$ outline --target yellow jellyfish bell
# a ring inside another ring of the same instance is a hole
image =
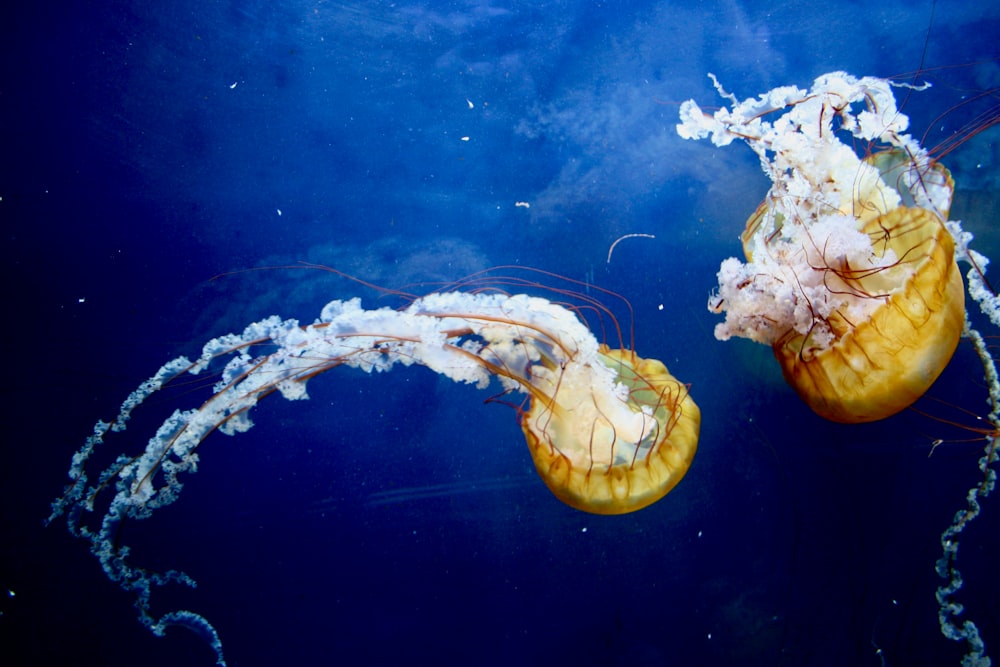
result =
[[[834,421],[853,423],[883,419],[914,403],[936,380],[954,353],[964,325],[964,288],[955,259],[955,242],[946,222],[954,186],[949,173],[905,132],[909,120],[897,110],[889,81],[872,77],[858,78],[839,72],[820,76],[809,91],[786,86],[742,102],[715,85],[734,105],[708,117],[691,101],[682,105],[679,132],[685,138],[711,137],[718,146],[740,139],[752,147],[773,183],[765,200],[748,221],[742,238],[746,263],[730,257],[719,269],[719,290],[709,301],[710,310],[726,313],[726,321],[716,327],[717,339],[739,336],[771,345],[788,383],[815,412]],[[863,157],[854,152],[853,142],[864,141],[871,154]]]
[[[569,373],[565,374],[558,388],[552,387],[554,397],[533,395],[529,410],[522,415],[521,424],[537,471],[550,490],[562,501],[575,508],[598,514],[621,514],[641,509],[657,501],[673,489],[689,468],[696,450],[700,425],[700,412],[685,386],[673,377],[662,363],[654,359],[643,359],[628,350],[614,350],[602,345],[598,352],[599,363],[615,372],[615,383],[619,390],[616,397],[598,393]]]
[[[894,285],[886,278],[891,271],[862,273],[850,280],[855,288],[868,294],[884,295],[880,304],[868,319],[855,323],[836,310],[827,317],[836,338],[827,348],[811,350],[808,335],[792,330],[775,342],[773,349],[787,381],[817,414],[834,421],[850,423],[872,421],[891,416],[916,401],[934,382],[947,365],[957,346],[964,323],[964,291],[961,276],[953,256],[954,244],[951,235],[940,221],[925,209],[900,207],[872,220],[861,230],[873,238],[876,252],[894,251],[897,257],[906,257],[910,274]]]

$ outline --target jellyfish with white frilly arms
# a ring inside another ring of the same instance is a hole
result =
[[[817,414],[835,421],[853,423],[883,419],[909,406],[927,390],[949,362],[962,334],[972,341],[990,388],[985,451],[979,462],[983,480],[968,491],[967,503],[941,537],[943,554],[935,569],[947,583],[938,588],[939,620],[944,636],[965,641],[969,649],[962,665],[984,667],[991,663],[974,622],[958,622],[964,608],[953,600],[963,581],[955,565],[959,535],[980,511],[979,500],[994,490],[1000,419],[1000,383],[994,361],[980,333],[971,327],[965,313],[965,289],[956,262],[968,262],[967,290],[995,326],[1000,326],[1000,302],[984,281],[987,259],[969,247],[972,236],[948,216],[954,187],[950,172],[907,132],[909,121],[896,105],[893,87],[924,88],[873,77],[857,78],[841,71],[819,76],[808,90],[786,85],[741,102],[710,75],[718,93],[732,105],[708,115],[692,99],[681,105],[678,132],[685,139],[709,138],[718,147],[742,140],[755,152],[772,184],[762,204],[750,216],[741,237],[745,261],[732,257],[723,262],[718,273],[719,288],[709,299],[709,309],[726,317],[714,330],[720,341],[736,336],[771,345],[788,383]],[[997,123],[995,111],[978,129]]]
[[[750,217],[742,236],[745,260],[727,259],[719,270],[719,288],[710,301],[710,308],[727,316],[715,329],[720,340],[738,336],[771,345],[789,383],[815,412],[834,421],[854,422],[878,420],[904,409],[926,391],[950,360],[964,329],[964,290],[955,259],[955,241],[946,223],[954,186],[949,173],[906,133],[908,119],[897,108],[889,81],[837,72],[819,77],[808,91],[790,85],[741,102],[715,85],[733,105],[708,116],[692,101],[683,103],[678,131],[683,138],[709,138],[720,147],[739,139],[755,150],[772,184],[763,202]],[[855,153],[855,142],[868,147],[863,155]]]
[[[364,310],[359,299],[329,302],[318,320],[308,325],[273,317],[249,325],[243,332],[211,340],[194,361],[182,357],[169,362],[130,395],[114,422],[98,422],[94,434],[74,457],[65,494],[54,503],[51,520],[65,513],[72,533],[87,540],[109,577],[136,595],[141,621],[159,636],[171,625],[188,627],[207,639],[224,665],[221,642],[213,626],[201,615],[185,610],[154,616],[149,603],[151,588],[169,582],[194,583],[182,572],[152,573],[129,562],[127,547],[116,545],[117,530],[124,519],[147,519],[156,509],[176,501],[182,486],[180,474],[196,472],[200,446],[214,430],[231,435],[251,429],[251,411],[261,398],[277,393],[291,400],[306,399],[309,379],[341,365],[371,373],[388,371],[397,365],[422,365],[454,381],[486,388],[496,377],[505,391],[527,393],[527,404],[517,412],[536,470],[556,497],[577,509],[600,514],[619,514],[644,508],[666,495],[684,476],[696,451],[701,416],[687,389],[659,361],[641,358],[629,349],[612,349],[598,341],[573,310],[538,297],[497,293],[450,291],[414,298],[405,308]],[[220,370],[219,378],[207,399],[195,408],[173,412],[139,453],[122,455],[92,480],[88,468],[93,454],[111,432],[124,430],[133,410],[175,378]],[[88,514],[103,511],[97,526],[87,522]]]

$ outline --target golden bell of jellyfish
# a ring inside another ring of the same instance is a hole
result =
[[[827,280],[831,288],[881,302],[866,319],[856,322],[839,309],[824,317],[835,339],[827,346],[813,346],[809,334],[791,329],[773,343],[773,350],[787,382],[817,414],[834,421],[849,423],[873,421],[888,417],[913,403],[931,386],[949,362],[957,346],[964,323],[964,287],[954,255],[954,239],[941,221],[949,210],[938,211],[901,205],[885,213],[879,212],[888,187],[908,164],[908,156],[900,150],[886,150],[865,158],[865,164],[875,168],[880,178],[859,179],[868,187],[855,186],[850,214],[863,224],[860,231],[869,237],[873,254],[880,260],[890,253],[897,259],[896,264],[875,261],[879,269],[841,267],[822,254],[815,263],[830,274]],[[751,217],[741,238],[747,260],[753,263],[754,249],[763,236],[758,232],[768,208],[765,201]],[[941,164],[934,164],[923,180],[936,183],[951,192],[954,186],[949,172]],[[905,202],[908,191],[895,191]]]
[[[209,640],[223,666],[222,643],[212,625],[199,614],[181,610],[153,617],[149,602],[151,588],[166,581],[194,582],[181,572],[153,573],[126,560],[129,551],[118,544],[120,526],[125,518],[149,518],[155,510],[176,500],[182,488],[181,473],[196,471],[201,443],[216,430],[231,436],[252,428],[250,413],[260,399],[277,392],[291,400],[307,398],[306,384],[311,378],[342,365],[370,373],[387,371],[397,364],[424,366],[452,380],[485,388],[496,378],[506,393],[523,392],[529,396],[530,406],[518,416],[537,469],[554,495],[575,508],[604,515],[636,511],[663,497],[680,481],[691,463],[697,446],[700,415],[685,386],[672,377],[662,363],[601,345],[573,310],[534,296],[455,291],[414,298],[405,309],[363,310],[359,300],[329,302],[316,322],[309,325],[273,317],[249,325],[242,334],[224,336],[208,342],[195,362],[182,357],[167,363],[125,400],[115,421],[97,423],[93,434],[73,458],[66,493],[54,502],[50,521],[65,513],[72,534],[86,539],[111,579],[135,594],[141,621],[159,636],[171,625],[187,626]],[[90,482],[90,457],[110,433],[123,430],[133,411],[172,380],[212,369],[221,375],[210,396],[193,409],[175,412],[157,430],[141,453],[124,453]],[[104,516],[91,526],[86,520],[101,502]]]
[[[814,411],[830,420],[854,423],[886,418],[911,404],[935,382],[953,354],[964,326],[964,288],[955,260],[955,241],[946,223],[954,185],[949,173],[905,132],[909,120],[897,110],[890,82],[872,77],[859,79],[838,71],[818,78],[808,92],[789,85],[741,102],[715,85],[734,106],[707,116],[691,101],[682,105],[679,132],[685,138],[711,137],[718,146],[741,139],[757,153],[772,185],[764,202],[749,219],[741,238],[747,263],[732,258],[724,261],[719,272],[719,290],[709,300],[709,309],[727,315],[715,332],[718,339],[740,336],[771,345],[787,381]],[[868,147],[869,156],[860,157],[854,152],[855,141]]]
[[[838,310],[826,316],[836,340],[824,349],[811,349],[809,335],[790,330],[772,345],[786,381],[816,413],[832,421],[851,423],[881,420],[911,405],[931,386],[949,362],[959,342],[965,317],[963,282],[953,254],[955,244],[945,226],[929,211],[918,208],[900,207],[871,220],[862,230],[872,238],[876,253],[891,249],[908,264],[908,274],[900,284],[891,284],[892,268],[882,272],[862,272],[848,280],[857,291],[884,297],[869,319],[855,323]]]
[[[553,403],[533,396],[529,409],[521,416],[521,424],[536,469],[548,487],[560,500],[577,509],[599,514],[621,514],[644,508],[666,495],[682,478],[691,464],[696,450],[700,425],[700,412],[685,386],[673,377],[662,363],[654,359],[642,359],[630,351],[610,349],[602,345],[598,353],[599,361],[616,372],[616,380],[627,392],[625,404],[634,414],[643,416],[638,428],[646,433],[635,446],[635,436],[619,432],[607,415],[611,414],[603,396],[569,382],[560,386]],[[654,428],[643,428],[648,422]]]

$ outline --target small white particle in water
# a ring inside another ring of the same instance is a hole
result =
[[[239,83],[234,81],[229,87],[231,90],[236,88],[238,84]]]
[[[461,136],[461,141],[466,142],[467,142],[471,139],[470,138],[469,136],[463,136],[462,138]]]
[[[82,303],[81,304],[85,302],[85,298],[82,297],[78,299],[78,303]]]
[[[467,99],[466,101],[469,109],[473,109],[474,108],[474,104],[471,100]]]
[[[658,310],[662,311],[664,309],[664,305],[663,304],[659,304],[658,306]]]
[[[712,634],[710,633],[708,633],[707,636],[708,639],[711,639],[712,638]]]
[[[703,533],[702,532],[700,529],[697,534],[697,537],[700,538],[701,538]]]
[[[586,533],[587,531],[587,527],[583,527],[581,530],[582,533]]]
[[[276,209],[277,215],[280,216],[282,215],[282,211],[279,207],[279,209]]]
[[[516,202],[515,203],[515,207],[528,208],[531,206],[529,202],[523,201],[518,201]]]

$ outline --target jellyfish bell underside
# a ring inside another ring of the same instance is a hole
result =
[[[772,185],[764,202],[750,217],[741,236],[746,263],[730,258],[719,269],[719,291],[709,301],[710,310],[726,313],[726,321],[716,327],[716,337],[723,340],[735,335],[771,345],[787,382],[817,414],[834,421],[852,423],[880,420],[908,407],[927,390],[945,368],[956,348],[965,323],[964,288],[955,258],[955,241],[946,221],[954,187],[950,174],[905,132],[909,120],[897,110],[890,82],[870,77],[859,79],[840,72],[820,76],[809,91],[784,86],[742,103],[716,83],[717,88],[733,105],[712,115],[704,114],[693,102],[682,105],[679,133],[685,138],[711,138],[717,146],[741,139],[757,153]],[[875,147],[867,156],[856,155],[853,142]]]
[[[611,349],[602,345],[598,353],[599,362],[615,372],[619,394],[609,400],[607,395],[594,392],[588,384],[569,374],[562,376],[555,403],[533,395],[529,408],[521,417],[521,424],[536,470],[553,494],[570,506],[591,513],[611,515],[636,511],[656,502],[672,490],[688,470],[696,451],[700,425],[700,411],[690,396],[687,387],[674,378],[662,363],[654,359],[642,359],[630,351]]]

